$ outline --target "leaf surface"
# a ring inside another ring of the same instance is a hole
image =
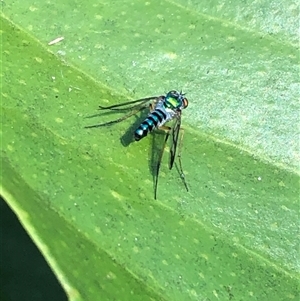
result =
[[[282,29],[275,31],[274,19],[269,20],[269,27],[264,26],[266,20],[253,14],[255,6],[251,6],[239,16],[234,14],[234,6],[224,6],[218,10],[193,3],[167,2],[108,3],[50,2],[32,5],[25,2],[4,5],[2,19],[2,39],[3,43],[1,148],[2,160],[2,194],[42,252],[58,277],[71,300],[164,300],[271,300],[296,300],[298,296],[299,268],[298,255],[299,202],[298,149],[298,58],[294,32],[296,17]],[[130,136],[141,116],[134,117],[112,127],[86,130],[84,125],[111,120],[111,115],[86,119],[97,112],[98,105],[107,105],[153,95],[160,95],[172,89],[182,89],[187,93],[190,104],[183,114],[184,137],[182,159],[190,192],[186,192],[175,169],[170,172],[167,167],[167,152],[164,156],[158,185],[158,200],[154,202],[151,160],[155,148],[153,136],[123,147],[121,139]],[[47,43],[62,35],[65,40],[49,47]],[[288,18],[285,11],[279,18],[282,22]],[[254,17],[257,23],[251,27]]]

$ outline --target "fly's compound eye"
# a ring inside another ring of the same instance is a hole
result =
[[[184,109],[188,107],[188,102],[187,98],[183,98],[183,107]]]

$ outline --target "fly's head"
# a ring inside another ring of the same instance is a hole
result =
[[[172,110],[176,112],[179,112],[188,107],[188,102],[187,98],[184,97],[185,94],[184,93],[173,90],[166,94],[164,101],[164,106],[167,108]]]

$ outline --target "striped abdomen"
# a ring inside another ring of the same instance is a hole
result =
[[[136,130],[134,134],[136,142],[143,138],[147,136],[149,132],[156,128],[167,121],[167,116],[165,112],[163,110],[159,109],[155,109],[154,111],[150,113],[147,117]]]

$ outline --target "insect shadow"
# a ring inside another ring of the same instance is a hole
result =
[[[148,162],[148,167],[153,179],[153,189],[155,192],[155,184],[158,171],[158,165],[160,158],[161,147],[164,143],[166,132],[157,129],[149,134],[151,141],[151,148],[149,148]],[[150,113],[145,110],[135,115],[135,119],[131,124],[126,130],[124,134],[120,137],[120,141],[123,147],[128,147],[131,143],[135,142],[134,136],[134,132]],[[103,116],[115,114],[115,111],[108,111],[86,117],[88,118],[92,118],[96,117],[100,115]]]
[[[121,144],[125,147],[127,147],[133,142],[135,142],[134,136],[134,132],[146,117],[147,117],[148,113],[149,112],[141,112],[138,117],[136,117],[134,122],[127,128],[126,132],[121,136],[120,140]]]
[[[157,129],[148,135],[151,140],[151,147],[149,148],[148,161],[148,168],[151,173],[153,181],[153,189],[155,192],[155,184],[158,171],[158,165],[160,158],[161,149],[165,139],[166,133],[161,130]],[[141,123],[148,116],[148,112],[142,112],[136,117],[134,122],[130,125],[120,139],[121,144],[125,147],[127,147],[133,142],[135,142],[134,135],[135,131]]]

